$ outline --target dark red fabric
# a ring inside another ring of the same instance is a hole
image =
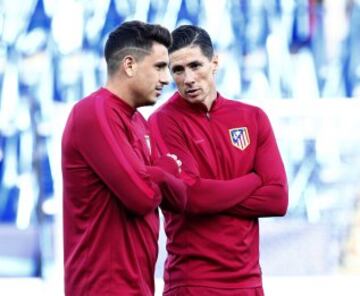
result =
[[[165,296],[264,296],[264,293],[262,287],[251,288],[235,289],[222,289],[202,287],[178,287],[180,288],[175,288],[163,294]]]
[[[164,210],[168,255],[165,266],[165,292],[177,287],[209,287],[227,289],[261,287],[261,270],[259,264],[259,234],[258,217],[285,215],[288,199],[287,184],[285,171],[270,123],[265,113],[259,108],[236,101],[226,99],[219,95],[209,112],[198,106],[188,103],[177,92],[149,118],[149,123],[153,139],[162,153],[175,153],[183,163],[181,176],[187,184],[188,201],[184,215],[169,209]],[[231,129],[246,131],[243,145],[239,148],[232,140]]]

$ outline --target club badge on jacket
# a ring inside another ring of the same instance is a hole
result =
[[[235,128],[229,129],[229,133],[231,142],[233,146],[241,150],[245,150],[250,144],[250,139],[247,127],[237,127],[239,128]]]

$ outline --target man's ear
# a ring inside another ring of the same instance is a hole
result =
[[[124,57],[123,61],[123,65],[125,73],[130,77],[132,77],[135,73],[137,65],[136,61],[134,57],[130,55],[128,55]]]
[[[219,55],[215,54],[214,55],[212,58],[211,62],[213,66],[212,72],[214,73],[212,74],[215,74],[218,68],[219,60],[218,56]]]

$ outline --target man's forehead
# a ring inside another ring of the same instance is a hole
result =
[[[199,46],[194,47],[194,46],[190,47],[190,46],[179,49],[173,52],[169,55],[171,65],[183,64],[187,64],[201,60],[205,57],[202,52]]]

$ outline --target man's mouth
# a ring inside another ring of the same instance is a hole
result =
[[[155,89],[156,91],[157,96],[160,96],[162,92],[162,88],[161,89],[160,87]]]
[[[191,96],[192,95],[196,95],[199,90],[200,89],[189,89],[185,91],[186,94]]]

